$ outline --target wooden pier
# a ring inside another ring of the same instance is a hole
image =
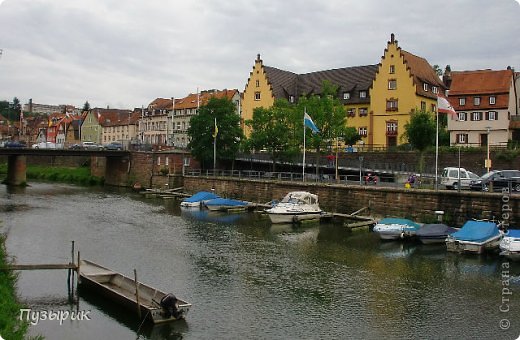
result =
[[[68,263],[70,264],[14,264],[0,267],[0,270],[51,270],[70,269],[76,271],[77,271],[78,267],[77,265],[73,263]]]

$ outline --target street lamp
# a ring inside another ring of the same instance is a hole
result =
[[[362,185],[362,168],[363,158],[364,160],[363,156],[359,156],[359,185]]]
[[[489,127],[486,127],[487,131],[487,157],[485,163],[485,167],[487,168],[487,172],[489,172],[491,167],[490,152],[490,147],[489,149],[490,141],[490,131],[491,127],[487,126]]]

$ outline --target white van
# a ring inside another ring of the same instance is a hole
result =
[[[471,181],[480,178],[477,175],[463,168],[460,168],[460,179],[459,176],[459,167],[448,167],[443,169],[440,185],[444,185],[448,189],[459,189],[459,179],[460,181],[460,188],[469,188],[470,183]]]

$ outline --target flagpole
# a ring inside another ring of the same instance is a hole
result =
[[[306,135],[305,118],[306,108],[304,108],[304,112],[303,129],[304,130],[303,137],[303,165],[302,172],[303,182],[305,182],[305,159],[306,153],[305,155],[306,145]]]
[[[214,122],[215,122],[214,129],[214,133],[213,138],[214,136],[213,150],[213,154],[214,158],[213,167],[214,172],[215,172],[216,166],[216,142],[217,132],[216,132],[217,127],[217,123],[216,116]]]
[[[439,109],[437,104],[436,123],[436,144],[435,163],[435,189],[437,192],[438,188],[438,157],[439,149],[438,151],[439,145]]]

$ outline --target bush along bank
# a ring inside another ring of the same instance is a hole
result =
[[[90,168],[86,167],[71,168],[67,167],[52,167],[32,165],[28,165],[26,172],[28,179],[34,179],[46,181],[71,183],[83,185],[102,185],[104,182],[104,178],[90,175]],[[7,164],[2,164],[0,167],[0,174],[7,174]]]
[[[25,308],[17,302],[15,291],[15,287],[17,278],[15,274],[11,271],[4,270],[0,270],[0,336],[4,339],[25,339],[25,336],[28,329],[28,323],[20,320],[20,309]],[[5,237],[0,234],[0,267],[6,266],[8,263],[5,247]]]

